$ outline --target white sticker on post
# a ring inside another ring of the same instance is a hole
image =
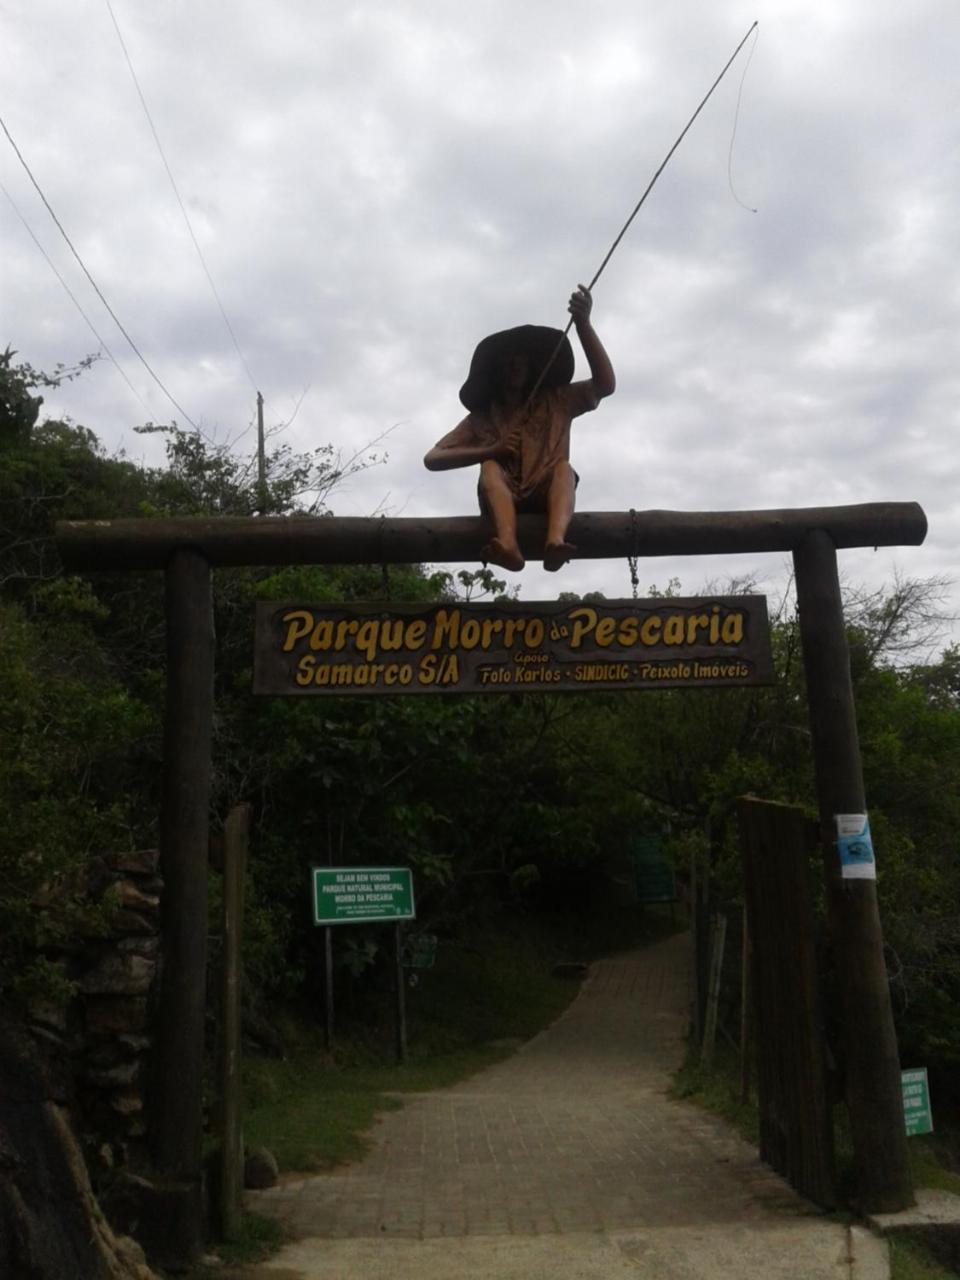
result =
[[[842,879],[876,879],[876,869],[868,816],[863,814],[835,814],[838,853],[840,858]]]

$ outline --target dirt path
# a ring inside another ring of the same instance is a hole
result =
[[[446,1280],[450,1278],[616,1280],[622,1277],[747,1277],[848,1280],[884,1276],[883,1253],[872,1238],[818,1217],[722,1120],[666,1097],[671,1075],[681,1060],[688,1005],[689,943],[679,935],[647,949],[598,962],[565,1016],[508,1060],[455,1087],[423,1095],[406,1095],[404,1108],[379,1119],[370,1156],[345,1170],[288,1183],[250,1198],[252,1207],[283,1219],[299,1241],[252,1275],[314,1280]]]

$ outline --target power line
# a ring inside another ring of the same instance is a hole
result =
[[[162,145],[110,0],[104,0],[152,134],[191,239],[226,327],[241,363],[254,391],[259,394],[258,386],[245,359],[204,256]]]
[[[1,116],[0,125],[18,158],[51,217],[96,293],[135,354],[160,389],[174,407],[195,430],[199,431],[199,427],[176,400],[147,361],[105,297],[80,256],[38,183]]]
[[[113,352],[100,334],[59,270],[32,229],[5,186],[0,182],[0,188],[26,230],[93,334],[100,346],[105,352],[145,411],[149,413],[149,409],[142,397],[114,356]]]

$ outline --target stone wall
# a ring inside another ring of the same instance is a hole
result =
[[[0,1275],[7,1280],[67,1280],[76,1276],[88,1280],[160,1280],[146,1263],[142,1249],[131,1238],[115,1235],[98,1205],[69,1118],[68,1104],[70,1089],[22,1026],[0,1017]]]
[[[94,1196],[115,1180],[146,1164],[145,1086],[152,1036],[154,992],[160,954],[159,913],[162,886],[155,849],[104,856],[91,861],[82,883],[60,884],[37,907],[56,910],[57,899],[67,893],[92,905],[88,934],[51,958],[61,963],[76,992],[64,1004],[35,1004],[25,1024],[0,1023],[0,1276],[30,1275],[42,1280],[81,1275],[95,1280],[149,1280],[154,1276],[137,1244],[112,1230]]]
[[[68,975],[77,985],[77,994],[64,1009],[37,1008],[33,1012],[33,1032],[44,1040],[61,1043],[68,1053],[73,1086],[75,1121],[95,1180],[111,1170],[140,1165],[145,1143],[144,1093],[152,1036],[153,994],[159,959],[159,910],[162,882],[158,874],[158,851],[148,850],[108,855],[91,862],[85,891],[91,902],[108,904],[106,936],[91,936],[67,958]]]

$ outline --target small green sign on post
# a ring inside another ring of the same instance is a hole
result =
[[[926,1068],[902,1070],[901,1076],[906,1133],[908,1137],[921,1135],[933,1132],[932,1114]]]
[[[354,924],[380,922],[396,922],[415,919],[412,875],[409,868],[385,867],[313,867],[312,875],[313,920],[316,925]]]
[[[436,957],[438,942],[437,936],[432,934],[422,934],[408,939],[404,948],[403,961],[405,967],[415,969],[426,969],[433,968]]]
[[[661,837],[657,835],[634,836],[632,851],[636,897],[637,902],[644,904],[672,903],[677,899],[673,864],[663,851]]]

